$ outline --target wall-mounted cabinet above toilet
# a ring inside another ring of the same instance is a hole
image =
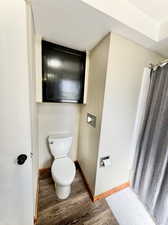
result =
[[[55,44],[47,41],[41,40],[41,37],[37,36],[36,39],[36,59],[37,63],[36,68],[36,101],[40,103],[44,102],[69,103],[79,103],[81,104],[86,103],[87,71],[88,61],[86,52],[79,51]]]

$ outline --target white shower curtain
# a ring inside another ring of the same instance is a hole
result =
[[[134,166],[135,160],[134,161],[135,156],[136,152],[135,153],[136,147],[136,146],[140,131],[142,126],[143,120],[145,113],[145,109],[147,97],[148,92],[150,83],[150,79],[151,69],[152,68],[146,67],[144,69],[142,80],[139,97],[138,100],[138,105],[137,110],[135,123],[133,135],[132,140],[130,155],[131,167],[131,175],[130,173],[131,179],[130,179],[132,182],[134,175],[135,170],[134,172],[135,164]]]

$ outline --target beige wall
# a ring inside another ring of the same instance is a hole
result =
[[[46,168],[51,166],[52,158],[47,143],[47,137],[50,135],[65,134],[72,135],[73,139],[73,142],[72,147],[69,154],[70,158],[75,161],[77,159],[78,141],[79,120],[80,118],[80,105],[67,103],[41,103],[43,104],[38,104],[38,109],[39,139],[39,167],[42,168]]]
[[[78,159],[85,175],[88,183],[91,189],[92,193],[94,193],[95,185],[96,166],[98,154],[98,148],[100,132],[101,120],[104,93],[107,63],[109,44],[109,36],[108,36],[103,40],[90,52],[89,59],[89,68],[88,85],[87,100],[87,104],[82,106],[81,111],[80,131]],[[97,121],[96,128],[94,128],[87,124],[87,114],[88,112],[96,116]]]
[[[155,63],[161,60],[160,56],[118,35],[112,34],[111,35],[108,66],[106,82],[105,94],[103,110],[101,134],[99,150],[98,161],[99,162],[101,156],[110,155],[112,166],[105,168],[100,168],[98,163],[97,170],[96,181],[95,195],[99,194],[115,187],[129,180],[130,156],[130,151],[131,141],[135,119],[138,100],[143,71],[144,67],[151,63]]]

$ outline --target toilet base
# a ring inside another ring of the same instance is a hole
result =
[[[55,184],[55,188],[57,197],[60,199],[64,199],[68,198],[69,194],[70,196],[71,190],[71,185],[65,186],[61,186],[57,184]]]

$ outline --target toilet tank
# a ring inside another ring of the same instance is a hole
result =
[[[72,137],[68,136],[69,137],[61,137],[53,136],[49,136],[48,139],[49,146],[51,153],[54,157],[55,159],[58,158],[66,157],[68,154],[70,150],[72,143]]]

